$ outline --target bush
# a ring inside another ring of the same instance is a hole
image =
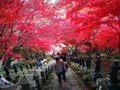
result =
[[[83,75],[83,77],[84,81],[89,82],[87,81],[92,81],[92,79],[91,75],[87,74]]]

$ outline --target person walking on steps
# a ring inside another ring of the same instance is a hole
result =
[[[59,56],[57,56],[56,55],[55,60],[56,61],[53,68],[55,74],[57,75],[58,79],[60,85],[62,85],[62,79],[63,79],[65,83],[66,81],[66,72],[67,70],[65,65],[63,61],[62,62],[62,58],[61,60]]]

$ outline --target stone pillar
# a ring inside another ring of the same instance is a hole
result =
[[[22,86],[22,90],[32,90],[32,88],[29,82],[25,76],[24,75],[18,83],[18,85],[21,85]]]
[[[120,88],[120,81],[117,77],[118,75],[117,74],[119,69],[120,71],[120,66],[118,60],[115,59],[113,63],[110,67],[110,71],[109,75],[110,73],[110,78],[105,78],[104,83],[104,84],[108,90],[119,90]]]
[[[99,78],[102,78],[102,75],[100,71],[101,69],[101,62],[100,55],[98,55],[96,59],[95,63],[94,67],[95,66],[94,70],[92,72],[92,76],[95,82],[97,82],[95,81]]]
[[[37,72],[35,70],[33,73],[33,80],[35,80],[37,86],[37,90],[42,90],[41,85],[39,78],[39,76]]]

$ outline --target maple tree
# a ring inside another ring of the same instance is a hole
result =
[[[54,9],[53,12],[51,10],[53,9],[48,5],[49,3],[38,0],[4,0],[0,2],[0,49],[2,56],[2,60],[8,60],[7,57],[10,56],[15,57],[13,58],[18,58],[22,57],[22,56],[13,52],[12,50],[16,51],[17,50],[21,47],[26,48],[30,47],[32,43],[29,43],[35,40],[38,40],[42,43],[35,43],[33,44],[38,44],[40,47],[39,48],[45,49],[45,47],[43,48],[42,46],[45,46],[45,44],[43,44],[44,40],[40,39],[39,35],[38,34],[37,35],[38,31],[37,29],[43,24],[45,20],[43,21],[42,22],[42,18],[51,17],[49,16],[53,15]],[[46,48],[49,48],[48,45],[47,46],[46,44]],[[49,10],[50,8],[50,12]]]
[[[98,49],[102,49],[107,48],[118,49],[120,52],[120,14],[120,5],[120,1],[118,0],[63,0],[57,0],[54,4],[52,3],[48,0],[2,0],[0,3],[0,48],[1,56],[3,61],[9,56],[11,56],[15,58],[19,58],[23,56],[19,54],[21,53],[17,53],[15,52],[21,48],[25,50],[32,48],[32,49],[37,50],[41,50],[48,51],[52,49],[52,45],[59,43],[64,43],[66,46],[70,44],[76,46],[76,47],[88,50],[97,48]],[[114,43],[113,44],[115,38],[116,42]],[[87,44],[90,43],[90,45]]]
[[[120,50],[120,40],[119,35],[120,37],[119,29],[120,23],[119,25],[120,20],[119,17],[120,11],[119,13],[120,5],[120,4],[118,4],[120,1],[118,0],[84,0],[84,5],[81,6],[83,7],[79,7],[78,6],[81,2],[81,1],[74,4],[75,6],[67,13],[67,17],[71,19],[72,22],[76,23],[76,25],[80,28],[76,29],[77,33],[85,32],[81,34],[87,35],[86,39],[89,38],[88,42],[89,41],[92,42],[92,46],[94,46],[93,39],[94,33],[97,29],[99,31],[96,34],[96,38],[94,38],[94,39],[98,45],[98,48],[101,48],[105,46],[110,47],[117,47],[119,48],[116,48]],[[116,44],[115,42],[114,44],[112,39],[110,41],[109,38],[113,38],[113,37],[116,38]],[[86,33],[89,31],[90,31],[90,34]],[[104,36],[107,35],[106,37],[102,38]],[[76,9],[77,6],[78,8]],[[99,36],[99,40],[98,38]],[[109,40],[109,42],[107,41]]]
[[[7,58],[6,56],[10,54],[13,55],[13,53],[9,51],[13,50],[12,49],[12,46],[14,46],[16,42],[16,35],[13,33],[15,32],[13,28],[15,24],[16,20],[18,20],[21,16],[19,13],[20,9],[21,11],[22,4],[23,2],[18,1],[20,0],[8,0],[10,1],[6,0],[4,0],[0,2],[0,7],[1,5],[0,10],[0,49],[3,53],[2,60],[6,60],[4,58],[8,59]],[[11,3],[14,2],[14,4]],[[17,6],[18,4],[18,8]],[[16,11],[16,15],[15,13]]]

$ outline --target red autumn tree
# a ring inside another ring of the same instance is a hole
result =
[[[5,57],[6,60],[7,58],[8,60],[7,55],[13,55],[12,51],[11,53],[12,47],[13,46],[14,46],[16,42],[16,35],[13,33],[16,32],[13,28],[17,20],[19,20],[21,16],[22,15],[18,13],[22,10],[21,8],[23,5],[23,1],[17,0],[8,0],[10,1],[6,0],[4,0],[0,2],[0,52],[1,50],[3,57],[2,55],[2,59],[3,61]],[[13,3],[14,1],[14,5]]]
[[[19,56],[15,54],[15,53],[11,51],[14,50],[20,47],[27,47],[31,46],[29,42],[30,42],[30,41],[39,39],[41,37],[37,37],[40,36],[37,34],[38,30],[37,29],[45,23],[42,21],[41,20],[45,18],[49,18],[54,15],[54,13],[55,9],[52,8],[48,2],[44,2],[43,0],[9,0],[4,0],[0,2],[0,51],[2,54],[2,60],[6,60],[8,56],[13,56],[15,58],[21,57],[19,54]],[[46,48],[48,46],[47,44]],[[27,44],[29,43],[29,45]],[[5,58],[6,56],[6,59]]]
[[[74,7],[72,10],[68,11],[69,14],[67,15],[69,19],[70,17],[72,21],[74,21],[79,28],[78,30],[77,28],[77,32],[81,32],[85,31],[86,34],[86,31],[90,30],[91,31],[90,40],[91,41],[92,32],[93,34],[97,29],[98,31],[97,35],[100,35],[99,37],[102,35],[98,33],[100,33],[104,31],[103,30],[101,27],[105,25],[110,31],[111,29],[110,33],[108,30],[108,34],[111,33],[112,30],[114,34],[115,32],[117,36],[116,42],[119,42],[116,44],[112,43],[112,39],[111,41],[111,44],[115,44],[111,46],[114,46],[119,47],[118,48],[120,52],[120,33],[119,29],[120,25],[119,21],[120,15],[120,3],[119,5],[120,1],[118,0],[93,0],[95,1],[91,0],[84,0],[86,1],[84,5],[81,5],[83,6],[76,9]],[[108,39],[111,37],[107,37]],[[80,4],[79,1],[78,3]],[[102,33],[104,34],[106,33]],[[97,37],[99,36],[95,36]],[[100,44],[99,42],[98,44]],[[100,46],[99,48],[101,48]]]

